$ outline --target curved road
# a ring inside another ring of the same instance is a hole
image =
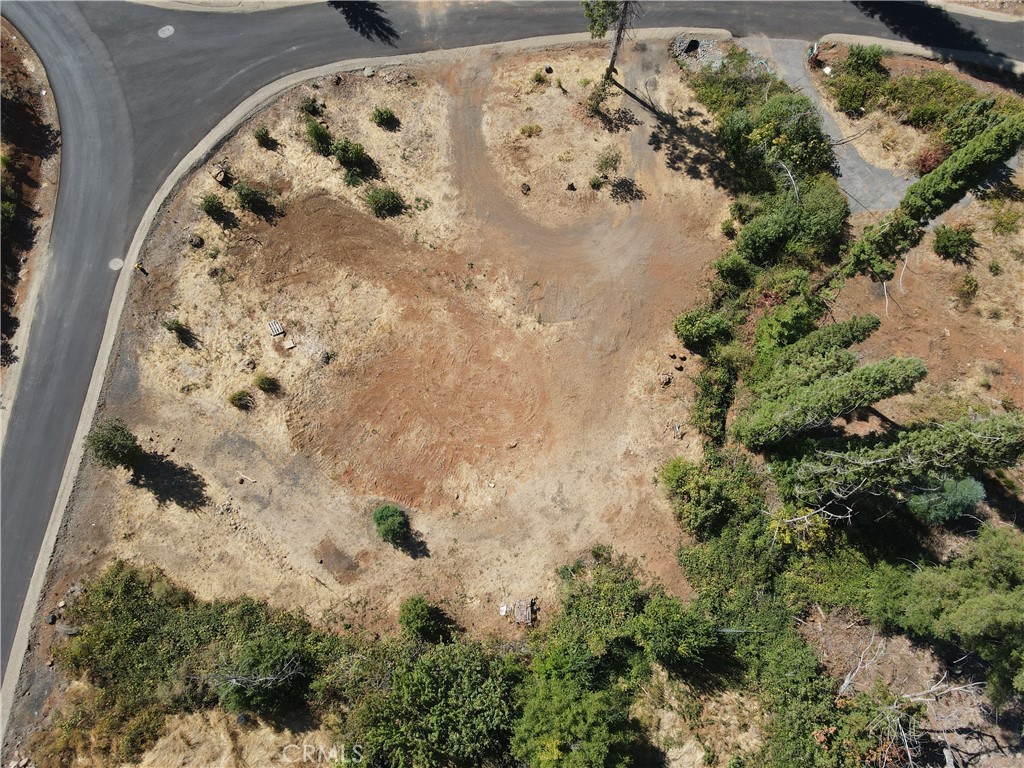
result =
[[[97,357],[117,277],[108,262],[124,257],[145,208],[174,167],[227,113],[257,89],[288,74],[338,60],[475,45],[545,35],[585,31],[585,22],[577,2],[428,4],[389,3],[375,11],[374,3],[357,3],[339,9],[327,3],[248,14],[195,13],[110,2],[9,2],[2,9],[43,60],[56,99],[63,135],[61,178],[51,241],[52,256],[40,292],[18,386],[4,439],[0,498],[2,583],[0,590],[0,667],[4,672],[27,589],[53,507]],[[722,3],[646,3],[642,26],[724,27],[741,37],[755,34],[812,40],[833,31],[906,40],[953,48],[968,48],[1019,59],[1024,42],[1023,25],[950,15],[920,4],[730,2]],[[175,29],[168,37],[157,34],[166,25]]]

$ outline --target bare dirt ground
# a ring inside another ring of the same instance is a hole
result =
[[[19,198],[18,215],[24,225],[14,229],[5,239],[3,250],[3,340],[5,347],[3,367],[17,359],[17,340],[26,336],[26,330],[18,333],[21,310],[32,283],[31,276],[47,245],[59,178],[59,126],[55,102],[42,65],[34,51],[5,18],[0,23],[0,70],[2,74],[4,117],[0,151],[11,162],[11,172],[5,172]],[[5,385],[2,389],[4,403],[9,393]]]
[[[920,151],[932,145],[935,141],[925,132],[900,122],[896,117],[882,110],[876,110],[858,119],[853,119],[836,108],[834,99],[825,84],[828,77],[821,68],[809,67],[808,72],[821,97],[822,107],[827,110],[863,158],[875,166],[906,174],[908,178],[915,178],[914,161]],[[933,61],[912,56],[888,55],[883,57],[882,62],[894,78],[906,75],[916,76],[943,69],[986,95],[1013,94],[1013,91],[998,84],[974,77],[960,70],[954,63]],[[822,44],[819,57],[823,66],[834,66],[845,59],[848,53],[848,46],[838,43],[831,42]]]
[[[535,59],[501,61],[488,53],[462,54],[442,67],[345,75],[298,87],[242,128],[214,156],[227,158],[234,176],[271,189],[276,212],[265,220],[241,211],[205,168],[189,179],[164,211],[135,277],[102,405],[104,414],[124,416],[149,453],[152,472],[143,484],[128,483],[128,474],[89,468],[80,477],[49,578],[41,619],[79,582],[114,557],[156,565],[204,598],[252,595],[329,623],[351,621],[390,632],[400,600],[420,591],[443,605],[473,634],[515,632],[497,613],[504,598],[537,595],[543,616],[556,604],[556,569],[602,542],[631,557],[675,594],[690,595],[675,556],[684,538],[653,478],[658,467],[675,454],[698,455],[699,439],[682,428],[693,395],[670,321],[701,294],[704,268],[728,245],[718,230],[729,200],[697,167],[681,167],[682,138],[660,129],[643,106],[615,133],[582,113],[578,74],[592,70],[597,56],[585,45],[538,56],[555,71],[546,92],[528,92]],[[304,95],[318,99],[331,132],[363,143],[380,166],[382,181],[400,190],[410,206],[405,215],[384,221],[373,219],[334,161],[309,151],[297,106]],[[663,44],[633,50],[624,75],[695,135],[708,125],[681,85]],[[595,153],[611,143],[622,149],[622,167],[643,194],[619,204],[585,184]],[[47,663],[57,635],[40,621],[22,709],[48,711],[59,692]],[[383,500],[408,508],[420,545],[407,553],[378,541],[369,514]],[[200,195],[213,191],[234,207],[238,225],[223,231],[195,209]],[[526,153],[501,126],[519,126],[524,100],[543,131]],[[368,120],[377,105],[392,107],[401,119],[400,131],[386,132]],[[257,404],[249,414],[229,406],[226,396],[241,387],[253,391]],[[188,325],[196,340],[184,347],[160,323],[172,317]],[[282,394],[265,396],[252,385],[256,370],[279,378]],[[265,123],[279,144],[273,152],[256,148],[251,129]],[[189,736],[195,723],[182,722],[155,749]],[[544,159],[546,145],[574,155],[569,163]],[[576,193],[566,189],[564,168],[575,163]],[[270,319],[285,325],[283,338],[268,335]],[[532,194],[519,191],[526,171]]]

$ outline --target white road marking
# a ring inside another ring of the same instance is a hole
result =
[[[166,25],[158,30],[158,36],[162,38],[166,38],[174,34],[174,27],[170,25]]]
[[[123,267],[124,263],[123,259],[114,258],[109,263],[109,268],[114,271],[118,271]]]

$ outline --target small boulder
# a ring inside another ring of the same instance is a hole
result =
[[[202,247],[205,242],[203,237],[197,234],[192,234],[189,238],[189,242],[190,246],[197,249]]]
[[[567,191],[576,191],[577,189],[575,184],[571,182],[567,185]]]
[[[530,185],[526,183],[523,183],[520,188],[523,195],[527,195],[530,193],[531,189]]]
[[[365,67],[363,71],[364,76],[368,78],[372,78],[375,74],[375,70],[369,67]]]

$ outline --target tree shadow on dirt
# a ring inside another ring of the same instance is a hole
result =
[[[646,195],[633,178],[620,177],[613,180],[610,184],[610,196],[613,201],[617,203],[626,203],[642,201],[646,198]]]
[[[190,465],[179,465],[164,454],[144,452],[133,469],[130,484],[151,491],[160,507],[172,502],[189,511],[195,511],[208,505],[211,501],[206,491],[207,483],[199,473]]]
[[[985,474],[977,477],[985,489],[986,502],[1002,520],[1014,525],[1024,532],[1024,502],[997,477],[992,477]]]
[[[908,0],[901,2],[870,0],[853,0],[853,5],[864,14],[881,22],[891,31],[908,41],[929,47],[972,52],[980,57],[980,63],[975,65],[961,65],[982,79],[992,79],[992,72],[1000,78],[1019,83],[1023,79],[1014,74],[1012,61],[1000,55],[992,52],[984,41],[973,31],[963,26],[944,9],[919,0]],[[950,59],[938,52],[943,61]]]
[[[240,221],[237,215],[229,209],[225,208],[223,211],[217,212],[209,215],[212,220],[225,231],[237,229],[240,225]]]
[[[284,209],[276,205],[268,197],[263,197],[250,205],[249,211],[271,226],[275,226],[280,219],[284,216]]]
[[[347,25],[358,34],[368,40],[376,40],[389,46],[394,47],[400,36],[388,18],[387,13],[379,3],[365,0],[329,0],[327,5],[341,12]]]
[[[732,188],[730,168],[721,160],[722,151],[713,129],[712,121],[691,107],[678,115],[661,110],[649,99],[645,98],[613,80],[614,85],[654,117],[655,123],[647,143],[654,151],[664,154],[666,167],[674,171],[685,171],[688,176],[695,179],[709,178],[717,187]]]
[[[396,545],[396,547],[407,554],[410,558],[414,559],[429,558],[431,554],[428,545],[420,532],[411,529],[409,534]]]
[[[632,111],[623,107],[609,111],[601,110],[596,113],[596,116],[601,123],[603,129],[610,133],[616,133],[629,131],[632,127],[642,125],[641,121],[637,119]]]

